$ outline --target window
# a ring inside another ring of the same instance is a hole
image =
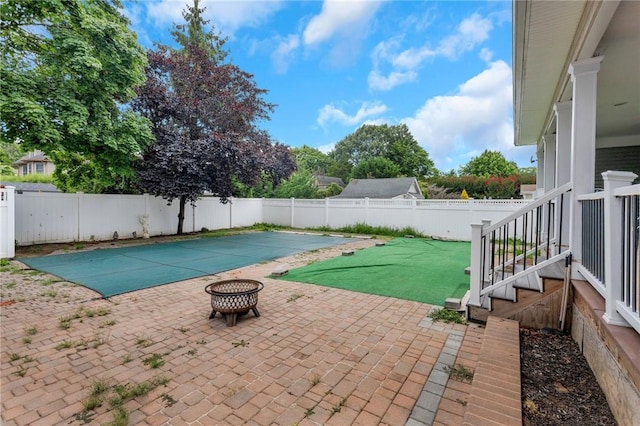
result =
[[[42,163],[36,163],[36,173],[39,174],[43,174],[44,172],[44,164]]]

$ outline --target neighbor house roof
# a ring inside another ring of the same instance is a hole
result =
[[[40,183],[18,182],[12,182],[2,180],[4,181],[0,181],[0,185],[9,186],[15,187],[15,191],[18,193],[23,192],[63,192],[53,184],[47,183]]]
[[[51,160],[43,153],[39,151],[34,151],[24,156],[12,163],[13,167],[18,167],[22,165],[26,164],[30,162],[51,162]]]
[[[333,198],[380,198],[384,199],[391,198],[424,198],[417,181],[416,178],[383,178],[379,179],[352,179],[345,188],[341,194]]]
[[[331,183],[335,183],[342,188],[344,188],[345,184],[341,178],[321,175],[314,175],[314,180],[315,178],[316,184],[320,187],[325,187],[331,184]]]

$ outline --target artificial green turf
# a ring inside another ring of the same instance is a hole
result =
[[[287,275],[279,278],[284,280],[316,284],[324,286],[421,302],[444,306],[445,299],[450,297],[461,298],[469,288],[469,276],[464,273],[464,269],[470,264],[470,243],[411,238],[397,238],[380,247],[372,247],[357,251],[351,256],[341,256],[292,270]]]

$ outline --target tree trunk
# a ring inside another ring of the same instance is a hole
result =
[[[178,223],[177,234],[180,235],[183,233],[184,211],[185,211],[186,200],[186,196],[181,196],[180,199],[179,206]]]

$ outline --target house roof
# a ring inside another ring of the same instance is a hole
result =
[[[333,198],[380,198],[384,199],[407,195],[413,198],[424,198],[421,192],[416,178],[383,178],[381,179],[352,179],[341,193]]]
[[[48,162],[52,161],[43,153],[38,151],[34,153],[33,152],[28,154],[24,156],[12,163],[12,166],[17,167],[26,164],[30,162]]]
[[[637,89],[640,84],[640,57],[637,53],[640,31],[638,20],[640,13],[640,1],[596,1],[578,0],[567,2],[554,2],[537,0],[513,1],[513,68],[515,145],[537,144],[546,133],[554,133],[555,123],[554,104],[572,99],[572,85],[568,71],[570,63],[600,55],[604,57],[597,76],[598,86],[596,133],[598,138],[602,138],[636,134],[640,133],[640,124],[637,113],[640,109],[640,93]]]
[[[313,175],[316,180],[317,184],[323,186],[327,186],[331,184],[331,183],[335,183],[341,187],[341,188],[345,188],[345,184],[341,178],[321,175]]]
[[[53,184],[47,183],[40,183],[18,182],[12,182],[3,180],[0,181],[0,185],[9,186],[15,187],[15,191],[18,193],[23,192],[63,192]]]

